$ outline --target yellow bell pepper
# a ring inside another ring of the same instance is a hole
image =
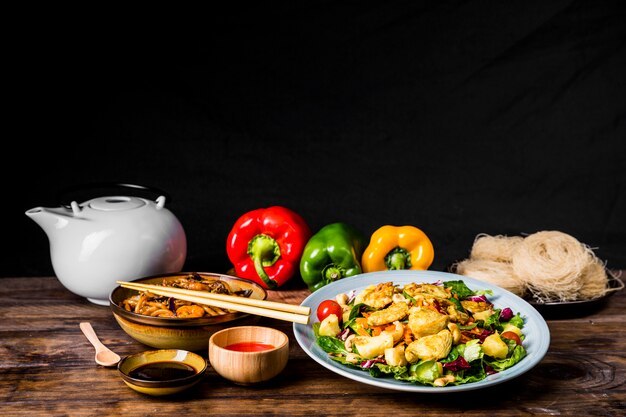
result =
[[[369,244],[362,255],[362,267],[364,272],[407,269],[416,270],[427,270],[434,260],[434,249],[431,241],[423,231],[413,226],[399,226],[385,225],[376,230],[372,235]]]

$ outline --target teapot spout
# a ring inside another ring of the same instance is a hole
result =
[[[72,211],[68,210],[64,210],[52,209],[44,207],[36,207],[26,211],[25,214],[34,221],[45,231],[48,236],[51,236],[55,230],[61,229],[67,225],[72,217]]]

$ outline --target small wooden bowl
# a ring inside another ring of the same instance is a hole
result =
[[[250,385],[269,380],[279,374],[285,367],[288,361],[289,353],[289,339],[283,332],[269,327],[253,326],[240,326],[225,329],[214,333],[209,340],[209,361],[214,370],[223,377],[239,385]],[[237,351],[226,348],[230,345],[249,342],[266,344],[274,347],[265,350],[257,351]]]

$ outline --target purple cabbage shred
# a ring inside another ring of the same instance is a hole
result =
[[[386,362],[384,359],[380,358],[375,358],[377,359],[370,359],[365,361],[360,364],[361,367],[367,369],[371,368],[375,363],[381,363],[386,364]]]
[[[482,295],[476,296],[476,295],[468,297],[467,296],[467,300],[473,301],[476,302],[483,302],[487,304],[491,304],[491,303],[484,294]]]
[[[346,328],[337,335],[338,336],[336,337],[345,342],[348,337],[350,333],[350,329],[348,328]]]
[[[446,312],[441,306],[437,299],[434,299],[434,303],[433,301],[434,306],[437,310],[440,313],[446,315],[444,314],[448,314]]]
[[[350,304],[356,297],[356,290],[353,289],[347,294],[348,298],[346,302],[348,304]]]
[[[484,329],[478,337],[478,338],[481,342],[481,343],[490,335],[494,333],[494,331],[490,330]]]
[[[445,363],[443,363],[443,368],[447,370],[449,370],[453,372],[456,372],[464,370],[471,369],[471,366],[463,356],[459,356],[458,358],[451,362]]]
[[[507,308],[502,309],[500,313],[500,320],[503,321],[508,321],[512,319],[513,317],[513,312],[510,308],[506,307]]]
[[[490,366],[486,364],[484,364],[484,368],[487,374],[490,375],[498,373],[499,372]]]

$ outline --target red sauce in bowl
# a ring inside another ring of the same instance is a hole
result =
[[[275,348],[273,345],[260,342],[240,342],[225,346],[225,349],[236,351],[245,352],[257,352],[261,351],[268,350]]]

